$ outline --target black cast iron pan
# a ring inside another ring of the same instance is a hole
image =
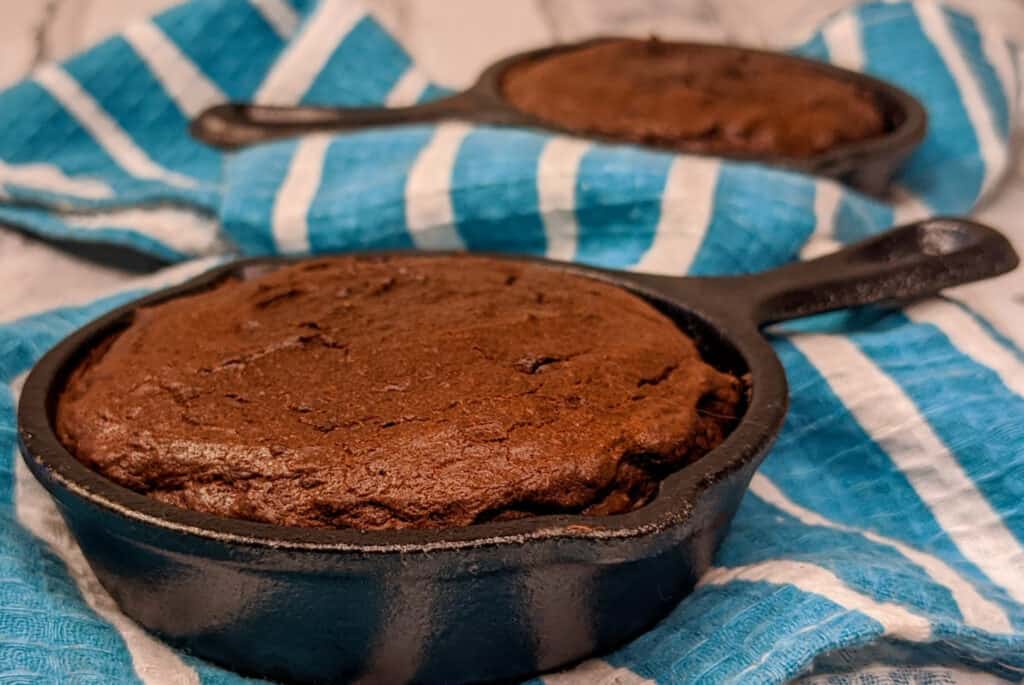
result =
[[[358,108],[314,106],[269,106],[241,103],[228,103],[214,106],[199,115],[191,124],[193,136],[212,145],[229,149],[280,138],[321,131],[339,132],[394,125],[459,120],[475,123],[529,127],[573,134],[515,108],[504,99],[501,86],[502,76],[511,66],[617,38],[603,37],[578,43],[558,45],[513,55],[488,67],[473,86],[463,92],[431,102],[404,107],[384,108],[380,107]],[[871,194],[881,194],[900,165],[924,138],[927,124],[926,110],[913,96],[890,84],[863,74],[802,57],[730,46],[699,44],[702,50],[725,51],[736,54],[768,54],[775,59],[814,69],[834,79],[853,83],[873,93],[886,118],[886,134],[862,141],[839,145],[823,153],[807,158],[734,153],[714,155],[777,165],[837,179]],[[589,138],[615,143],[623,140],[587,134]],[[680,148],[662,148],[679,152]]]
[[[610,271],[544,260],[546,266],[609,282],[642,295],[696,339],[706,359],[722,369],[750,375],[752,391],[746,413],[725,442],[698,461],[665,478],[656,499],[639,510],[615,516],[551,515],[449,529],[370,532],[280,527],[182,510],[122,488],[82,465],[58,442],[53,425],[54,406],[67,374],[93,346],[130,321],[136,308],[210,287],[228,276],[244,278],[278,267],[285,260],[263,259],[233,263],[122,307],[74,332],[39,361],[26,380],[19,408],[19,431],[24,461],[55,500],[100,581],[129,616],[177,646],[238,671],[292,682],[445,683],[508,681],[561,667],[616,647],[651,627],[687,594],[708,567],[753,474],[782,425],[789,394],[782,366],[758,329],[766,324],[845,307],[913,298],[1008,271],[1019,261],[1007,241],[995,230],[961,219],[934,219],[896,229],[832,255],[755,275],[709,278],[683,278]]]

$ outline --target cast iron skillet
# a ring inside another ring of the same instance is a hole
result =
[[[431,102],[404,107],[386,108],[379,107],[357,108],[306,106],[269,106],[241,103],[228,103],[214,106],[199,115],[190,125],[193,136],[211,145],[230,149],[278,138],[320,131],[348,131],[392,125],[457,120],[486,124],[520,126],[572,133],[515,108],[503,98],[501,86],[502,76],[508,67],[617,38],[604,37],[578,43],[553,46],[518,54],[504,59],[488,67],[469,90]],[[700,44],[701,49],[743,54],[762,54],[817,70],[831,78],[856,84],[874,93],[885,114],[888,133],[867,140],[840,145],[819,155],[807,158],[714,152],[715,156],[758,161],[834,178],[869,193],[880,194],[897,169],[923,139],[927,123],[926,111],[914,97],[889,83],[855,72],[813,60],[785,54],[729,46]],[[587,137],[608,142],[624,141],[588,133]]]
[[[550,515],[450,529],[371,532],[280,527],[183,510],[122,488],[81,464],[58,442],[53,425],[54,406],[67,374],[94,345],[130,322],[136,308],[205,289],[229,277],[247,278],[279,267],[286,260],[262,259],[233,263],[121,307],[72,334],[41,359],[26,380],[19,408],[20,447],[28,467],[51,493],[100,581],[129,616],[178,647],[242,672],[294,682],[452,683],[505,681],[560,667],[618,646],[649,628],[685,596],[708,567],[750,479],[782,425],[787,405],[787,383],[780,363],[758,327],[838,308],[913,298],[1011,270],[1019,262],[1008,242],[995,230],[961,219],[935,219],[898,228],[829,256],[755,275],[709,278],[685,278],[618,272],[537,259],[537,263],[621,286],[646,298],[696,339],[706,359],[724,370],[750,374],[752,392],[743,418],[724,443],[697,462],[665,478],[655,500],[639,510],[617,516]]]

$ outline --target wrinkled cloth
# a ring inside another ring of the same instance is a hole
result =
[[[237,683],[246,679],[159,644],[122,615],[94,578],[51,502],[17,457],[14,409],[21,380],[37,358],[72,329],[144,291],[200,272],[228,254],[324,253],[383,246],[525,252],[613,267],[674,274],[726,274],[758,271],[836,248],[917,216],[968,212],[1005,169],[1009,134],[1020,91],[1014,52],[995,27],[983,26],[966,14],[926,1],[863,4],[834,16],[794,52],[872,73],[900,85],[921,99],[930,114],[928,138],[901,171],[887,200],[866,197],[830,181],[750,164],[601,144],[533,131],[449,123],[285,140],[224,155],[189,138],[186,122],[206,106],[229,99],[279,104],[406,104],[443,95],[359,3],[196,0],[138,24],[67,62],[47,66],[0,94],[0,221],[42,237],[129,247],[177,265],[110,297],[0,324],[0,452],[9,455],[0,465],[0,665],[11,677],[44,682]],[[835,670],[838,655],[887,655],[919,665],[955,663],[1013,681],[1024,676],[1024,355],[999,329],[956,299],[934,298],[899,311],[874,308],[820,317],[772,332],[791,383],[791,408],[784,430],[754,481],[725,542],[695,592],[648,633],[610,654],[545,679],[549,682],[778,683],[815,670]]]

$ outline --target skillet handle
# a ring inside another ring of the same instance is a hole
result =
[[[467,91],[425,103],[403,107],[272,106],[237,102],[223,103],[206,109],[191,122],[190,131],[194,137],[210,145],[224,149],[232,149],[276,139],[318,132],[341,132],[404,124],[436,122],[447,119],[455,119],[474,122],[500,123],[505,111],[477,93]]]
[[[752,275],[722,279],[729,291],[745,299],[754,294],[752,316],[759,326],[848,307],[905,300],[934,294],[943,289],[993,277],[1011,271],[1019,264],[1018,257],[1009,241],[996,230],[964,218],[937,217],[902,226],[818,259],[790,264],[774,270]]]

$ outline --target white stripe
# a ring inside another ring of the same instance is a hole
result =
[[[155,273],[120,281],[113,287],[87,287],[69,290],[59,305],[65,307],[83,306],[99,298],[134,289],[156,289],[180,283],[213,268],[224,261],[224,257],[208,257],[187,261],[161,270]],[[0,318],[0,324],[5,324],[52,309],[53,305],[47,304],[40,309],[38,305],[28,303],[19,307],[5,307],[4,316]]]
[[[980,315],[1000,334],[1005,337],[1018,348],[1024,348],[1024,316],[1021,316],[1021,308],[1024,304],[1024,272],[1017,272],[1001,277],[994,282],[964,286],[946,293],[946,296],[956,300]]]
[[[996,123],[978,84],[960,51],[944,16],[944,11],[939,5],[931,3],[918,3],[912,6],[919,18],[923,31],[938,51],[955,82],[972,127],[977,137],[980,155],[984,164],[985,171],[982,187],[982,195],[1005,170],[1007,154],[1006,147],[999,139]]]
[[[327,133],[302,137],[297,145],[286,176],[276,196],[272,212],[272,230],[278,250],[282,253],[307,253],[310,249],[308,230],[308,212],[320,186],[324,160],[331,138]]]
[[[913,402],[892,379],[882,372],[850,341],[842,337],[821,335],[797,335],[790,339],[823,374],[834,392],[873,440],[886,452],[963,555],[1018,602],[1024,602],[1024,576],[1019,572],[1024,565],[1024,550],[954,456],[919,413]]]
[[[838,15],[828,22],[822,33],[824,41],[827,45],[830,62],[854,70],[862,70],[865,62],[859,20],[853,12],[845,12]]]
[[[121,34],[146,64],[167,93],[185,115],[190,118],[195,116],[208,107],[227,100],[227,96],[199,70],[197,66],[151,21],[143,21],[130,26]]]
[[[890,195],[893,206],[893,221],[897,225],[918,221],[931,216],[933,213],[923,199],[901,184],[892,183],[890,189]]]
[[[541,678],[546,685],[656,685],[655,681],[644,678],[626,668],[616,667],[600,659],[593,659],[584,662],[570,670],[559,673],[545,675]]]
[[[390,107],[411,105],[417,102],[428,85],[428,79],[416,66],[410,66],[392,88],[385,100],[385,104]]]
[[[1017,81],[1014,68],[1012,50],[1004,34],[988,22],[978,22],[978,28],[983,52],[987,61],[993,67],[1003,91],[1004,96],[1007,102],[1008,114],[1012,117],[1015,107],[1014,100],[1017,96]]]
[[[808,240],[801,250],[800,255],[803,260],[812,259],[833,252],[843,247],[835,238],[835,227],[836,215],[842,194],[839,186],[836,182],[826,179],[818,179],[815,183],[815,198],[814,202],[815,228]]]
[[[214,217],[198,213],[187,208],[163,207],[149,209],[130,207],[92,213],[64,214],[54,215],[72,228],[87,229],[120,229],[143,233],[187,255],[208,255],[221,251],[223,245],[219,232],[219,224]]]
[[[639,271],[674,274],[685,274],[689,269],[699,249],[710,223],[720,165],[720,161],[714,159],[691,156],[678,156],[672,161],[661,203],[660,216],[651,245],[634,268]]]
[[[405,189],[405,203],[406,223],[416,247],[423,249],[464,249],[464,245],[455,227],[454,210],[451,199],[451,181],[457,154],[463,140],[473,128],[462,122],[449,122],[438,125],[431,140],[420,152],[410,170]]]
[[[987,331],[970,315],[959,307],[941,299],[931,299],[907,308],[905,313],[915,322],[931,324],[937,328],[963,353],[989,368],[997,374],[1007,388],[1024,398],[1024,366],[1014,354],[992,339],[991,334]]]
[[[251,5],[260,13],[271,27],[284,39],[291,39],[299,25],[299,19],[293,8],[284,0],[249,0]]]
[[[177,186],[192,187],[197,185],[196,180],[163,168],[155,162],[138,146],[109,114],[68,74],[56,64],[49,64],[38,69],[34,74],[35,80],[63,105],[108,153],[114,161],[126,171],[138,177],[164,181]]]
[[[83,599],[98,616],[107,622],[120,634],[131,658],[133,668],[141,681],[147,685],[199,685],[199,677],[172,649],[147,633],[131,619],[124,615],[97,579],[49,495],[34,478],[15,449],[13,456],[15,468],[15,513],[20,524],[48,547],[63,562]],[[11,392],[17,400],[26,374],[23,374],[11,383]]]
[[[576,182],[581,159],[591,146],[587,141],[561,136],[557,136],[550,139],[543,148],[538,161],[537,177],[539,209],[543,219],[547,245],[547,257],[558,260],[570,261],[576,252],[579,231],[575,213],[575,202]]]
[[[45,163],[7,164],[0,160],[0,183],[4,183],[91,199],[102,199],[112,197],[113,192],[109,185],[100,179],[81,177],[69,177],[56,165]]]
[[[762,474],[756,473],[751,483],[750,490],[763,500],[792,516],[806,525],[823,527],[858,534],[872,542],[894,548],[909,560],[919,566],[936,582],[948,589],[960,610],[966,624],[993,633],[1010,633],[1013,629],[1008,617],[1002,608],[980,595],[974,587],[951,567],[936,556],[922,552],[896,540],[868,531],[837,523],[797,504],[788,498],[778,487]]]
[[[366,16],[366,11],[360,3],[349,0],[323,0],[295,41],[288,46],[276,62],[254,96],[256,102],[266,104],[295,104],[301,100],[338,46],[359,20]]]
[[[926,619],[911,612],[902,606],[891,602],[880,602],[849,587],[829,570],[812,564],[787,560],[771,560],[744,566],[728,568],[714,566],[699,581],[698,586],[723,585],[736,580],[792,585],[805,592],[819,595],[843,607],[860,612],[879,622],[888,636],[915,642],[927,641],[931,636],[931,627]]]

